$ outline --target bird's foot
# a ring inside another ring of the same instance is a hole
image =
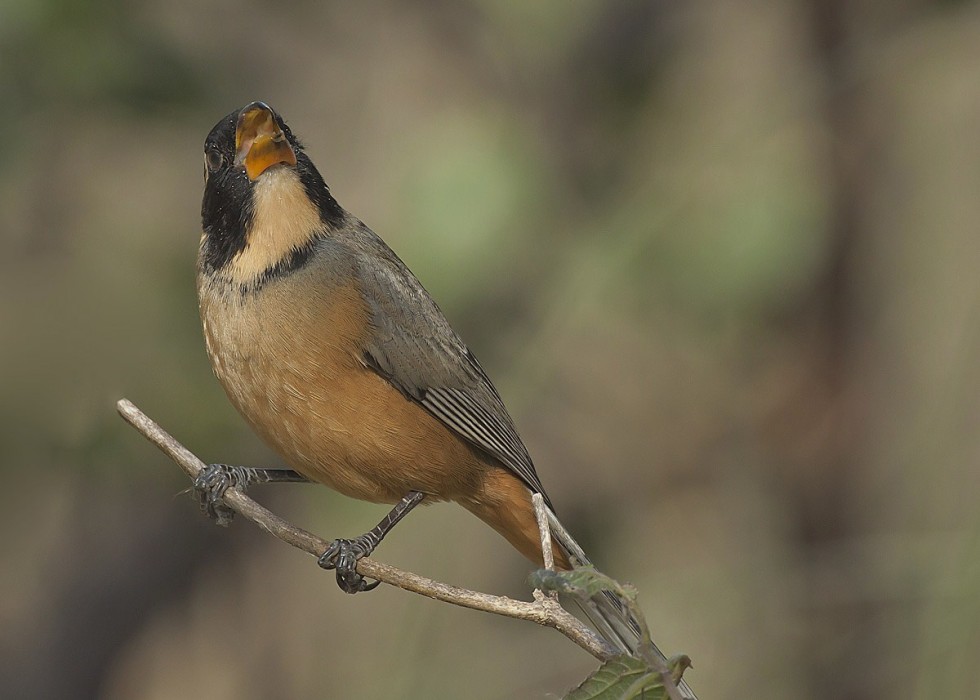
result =
[[[224,492],[233,487],[243,489],[251,482],[244,468],[217,463],[209,465],[199,473],[193,484],[193,490],[196,495],[203,512],[221,526],[229,526],[236,512],[223,503]]]
[[[379,585],[380,581],[369,582],[356,570],[357,562],[372,552],[377,543],[369,532],[359,537],[351,539],[337,539],[332,542],[318,560],[318,564],[325,569],[335,569],[338,586],[346,592],[351,594],[372,590]]]

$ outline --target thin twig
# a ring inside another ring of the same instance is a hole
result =
[[[554,571],[554,558],[549,521],[547,512],[547,508],[543,496],[539,493],[532,494],[532,500],[541,538],[544,568],[550,571]]]
[[[602,662],[617,656],[617,651],[583,623],[550,598],[528,602],[473,591],[449,585],[363,557],[357,564],[357,571],[362,575],[434,599],[464,607],[537,623],[557,630]],[[229,488],[222,499],[226,505],[282,541],[317,558],[327,549],[329,542],[289,523],[256,502],[236,488]],[[121,416],[176,463],[192,480],[207,465],[153,421],[127,399],[117,401],[117,409]],[[550,536],[548,532],[549,545],[545,547],[546,557],[551,553]]]
[[[539,493],[533,493],[532,502],[541,540],[543,561],[545,569],[549,571],[554,571],[554,559],[551,541],[551,534],[548,517],[548,513],[543,496]],[[557,591],[546,593],[535,587],[533,595],[536,602],[543,605],[559,605],[557,601]]]

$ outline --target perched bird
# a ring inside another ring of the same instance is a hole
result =
[[[414,275],[377,235],[338,204],[314,165],[281,117],[265,103],[254,102],[222,118],[207,136],[198,277],[199,304],[207,350],[219,381],[246,422],[294,469],[274,470],[211,465],[198,480],[197,487],[209,512],[218,519],[229,516],[219,501],[226,487],[270,481],[315,481],[354,498],[395,505],[390,514],[372,530],[357,538],[335,540],[320,559],[321,566],[336,569],[338,584],[351,594],[374,587],[355,571],[358,559],[369,554],[396,522],[421,502],[455,501],[495,529],[526,557],[541,565],[541,543],[530,495],[541,493],[549,507],[555,533],[554,558],[559,569],[589,562],[584,553],[558,522],[531,459],[489,377]],[[638,643],[635,622],[615,597],[599,595],[590,607],[601,633],[626,652]]]

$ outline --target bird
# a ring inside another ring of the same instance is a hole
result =
[[[512,419],[488,375],[417,278],[378,235],[338,203],[303,146],[277,111],[264,102],[252,102],[219,120],[204,140],[205,172],[197,287],[204,339],[213,370],[231,402],[254,431],[284,459],[290,469],[268,469],[209,465],[194,483],[204,509],[221,523],[232,515],[220,499],[227,488],[276,481],[314,481],[352,498],[394,506],[377,526],[359,537],[334,540],[318,561],[322,567],[335,570],[339,587],[350,594],[376,587],[356,571],[357,560],[370,554],[394,525],[421,503],[454,501],[481,519],[536,565],[543,564],[542,546],[531,494],[543,496],[554,534],[553,558],[559,570],[591,563],[560,522]],[[639,642],[636,621],[614,595],[596,595],[588,613],[605,639],[625,653],[632,653]]]

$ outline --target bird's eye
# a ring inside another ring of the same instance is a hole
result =
[[[205,155],[207,168],[210,172],[214,172],[220,168],[223,162],[223,156],[216,148],[208,148]]]

